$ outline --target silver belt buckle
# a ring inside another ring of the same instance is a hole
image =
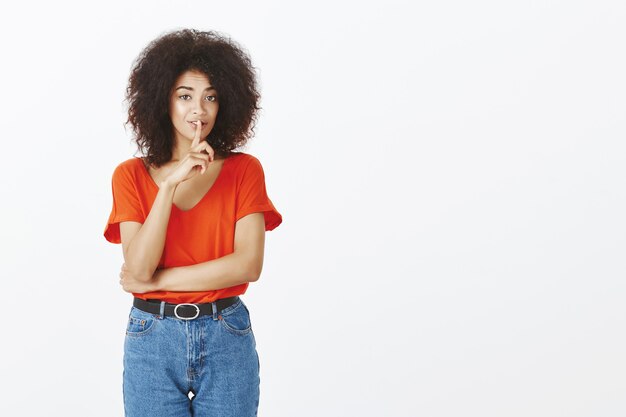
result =
[[[195,304],[191,303],[180,303],[182,304],[177,304],[174,310],[174,314],[177,318],[185,320],[191,320],[197,318],[199,315],[200,311],[199,307]],[[192,317],[182,317],[178,315],[177,310],[181,305],[187,305],[194,306],[196,309],[196,315]]]

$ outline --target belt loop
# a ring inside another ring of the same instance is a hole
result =
[[[166,302],[162,300],[160,306],[160,313],[159,313],[162,319],[164,316],[164,311]]]
[[[213,316],[213,320],[218,320],[218,316],[217,305],[215,301],[211,303],[212,305]]]

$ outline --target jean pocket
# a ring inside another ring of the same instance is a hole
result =
[[[251,332],[252,330],[251,322],[249,312],[246,306],[241,299],[238,303],[232,306],[232,309],[227,308],[220,314],[219,319],[224,329],[233,334],[238,335],[245,335]]]
[[[126,335],[136,337],[145,335],[151,332],[154,327],[157,320],[153,314],[144,311],[132,306],[128,319],[126,331]]]

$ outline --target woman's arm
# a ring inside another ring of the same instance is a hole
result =
[[[157,270],[154,275],[154,282],[151,291],[206,291],[227,288],[249,282],[257,281],[262,271],[264,253],[265,233],[265,222],[263,213],[257,212],[245,216],[236,222],[234,242],[234,253],[209,261],[187,266],[162,269]]]
[[[120,237],[122,241],[125,262],[124,266],[129,274],[127,288],[134,287],[133,281],[141,283],[151,283],[164,249],[166,234],[173,203],[174,194],[178,184],[205,172],[209,164],[214,158],[214,151],[206,140],[201,140],[202,123],[197,122],[195,134],[189,150],[166,178],[159,183],[159,190],[151,208],[150,212],[142,225],[137,222],[120,222]]]
[[[136,222],[120,222],[120,232],[126,268],[138,281],[147,282],[151,280],[158,265],[163,252],[167,228],[172,208],[174,193],[176,186],[164,180],[161,184],[149,214],[143,224]]]

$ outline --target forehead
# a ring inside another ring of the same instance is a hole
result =
[[[191,85],[208,86],[210,85],[210,81],[207,75],[201,72],[192,70],[188,70],[178,76],[175,82],[176,85],[173,87],[177,87],[180,85]]]

